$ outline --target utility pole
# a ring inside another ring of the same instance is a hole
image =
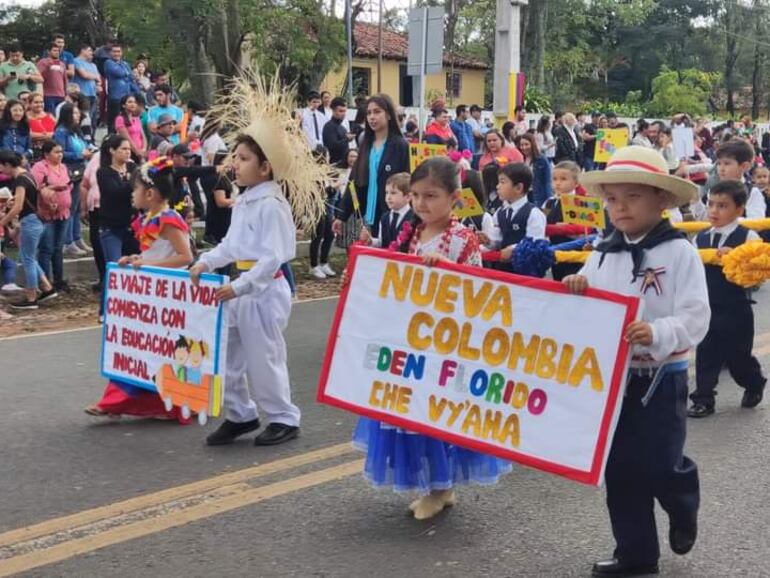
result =
[[[383,0],[379,0],[379,16],[378,39],[378,52],[377,75],[377,92],[382,93],[382,73],[383,51]]]
[[[348,102],[349,106],[352,106],[354,97],[353,93],[354,89],[353,84],[353,32],[352,9],[351,0],[345,0],[345,16],[347,32],[347,59],[348,63],[347,76],[347,84]]]
[[[495,54],[494,69],[493,112],[495,116],[508,116],[509,99],[516,96],[509,94],[510,80],[511,75],[521,71],[521,52],[520,48],[521,16],[521,7],[528,5],[528,0],[496,0],[496,9]]]

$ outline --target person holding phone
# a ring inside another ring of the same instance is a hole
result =
[[[19,94],[23,92],[34,92],[37,88],[37,84],[43,82],[43,78],[33,62],[24,60],[21,48],[17,45],[12,45],[9,50],[9,59],[0,65],[0,88],[9,100],[15,99],[19,99]]]

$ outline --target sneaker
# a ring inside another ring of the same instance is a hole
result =
[[[55,288],[51,288],[50,290],[42,292],[39,297],[36,303],[43,303],[59,296],[58,292]]]
[[[81,250],[87,253],[91,253],[93,252],[93,248],[86,243],[83,239],[78,239],[78,240],[74,242],[74,245]]]
[[[72,244],[66,245],[63,249],[63,255],[66,257],[71,257],[75,258],[84,257],[87,253],[79,248],[75,243],[70,243]]]
[[[320,266],[316,266],[316,267],[310,269],[310,272],[309,270],[310,275],[317,279],[321,280],[327,278],[327,276],[321,268]]]
[[[336,276],[336,272],[330,267],[328,263],[320,264],[320,268],[323,273],[328,277],[332,277]]]
[[[67,281],[63,280],[59,281],[54,282],[53,286],[56,291],[59,291],[69,293],[71,290],[69,285]]]
[[[0,291],[8,293],[18,292],[23,291],[23,288],[14,283],[9,283],[0,287]]]
[[[37,310],[39,307],[38,301],[29,301],[25,300],[20,302],[10,304],[10,308],[18,310]]]

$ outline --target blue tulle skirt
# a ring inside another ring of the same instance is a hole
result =
[[[375,420],[361,417],[353,434],[353,443],[356,448],[366,452],[364,475],[369,482],[377,487],[392,487],[397,491],[414,491],[425,493],[435,490],[447,490],[459,484],[470,484],[491,485],[497,483],[500,476],[512,470],[510,462],[453,445],[431,437],[406,431]]]

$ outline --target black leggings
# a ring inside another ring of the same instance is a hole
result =
[[[327,263],[332,244],[334,239],[334,235],[332,229],[332,222],[328,215],[324,215],[319,221],[311,239],[310,248],[310,261],[311,267],[316,267],[319,263],[319,245],[320,247],[320,262],[323,264]]]
[[[100,284],[104,283],[105,271],[105,263],[104,256],[101,244],[99,226],[99,208],[95,208],[89,212],[89,228],[90,240],[93,250],[93,257],[98,271]]]

